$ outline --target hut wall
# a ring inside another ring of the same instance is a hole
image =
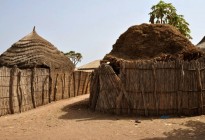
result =
[[[205,107],[205,65],[204,60],[196,61],[186,62],[182,61],[170,62],[154,62],[150,61],[126,62],[125,61],[121,63],[120,71],[120,75],[118,76],[111,71],[110,72],[111,67],[101,65],[99,69],[95,71],[91,79],[91,91],[90,100],[91,108],[97,110],[105,112],[109,112],[127,114],[134,114],[146,116],[167,115],[191,115],[204,114],[205,112],[204,105]]]
[[[90,86],[89,87],[90,81],[90,72],[76,71],[72,73],[58,70],[49,71],[51,70],[43,68],[25,69],[19,69],[15,67],[13,68],[1,67],[0,70],[0,116],[26,111],[49,103],[50,102],[68,98],[84,94],[88,94]]]
[[[69,85],[71,85],[69,89],[70,89],[69,94],[70,92],[69,96],[71,97],[87,94],[91,93],[90,92],[90,78],[91,72],[81,71],[75,71],[72,75],[70,81],[71,84]]]

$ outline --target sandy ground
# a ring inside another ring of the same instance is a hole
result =
[[[205,139],[205,116],[190,117],[172,118],[144,118],[128,117],[124,116],[118,117],[114,115],[93,112],[88,109],[87,104],[88,95],[84,95],[77,97],[63,100],[56,102],[19,114],[9,115],[0,117],[0,139],[5,140],[9,139],[14,140],[18,139],[25,140],[33,139],[38,140],[79,140],[84,140],[88,139],[94,140],[98,139],[111,140],[115,139],[118,140],[127,140],[131,139],[136,140],[138,139],[143,140],[174,139],[172,140],[195,139],[199,140],[201,139]],[[140,120],[140,123],[136,123],[135,120]]]

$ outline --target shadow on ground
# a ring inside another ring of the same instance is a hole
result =
[[[68,105],[62,108],[62,111],[66,113],[58,118],[61,119],[74,119],[79,121],[94,120],[117,120],[121,119],[128,120],[146,120],[161,119],[165,119],[174,118],[177,116],[165,116],[157,117],[158,116],[152,117],[137,116],[131,115],[133,116],[127,115],[117,115],[109,113],[104,113],[95,111],[95,112],[90,110],[89,107],[89,98],[88,98],[81,101],[71,104]],[[167,117],[168,118],[165,118],[163,117]]]
[[[186,126],[188,128],[182,129],[183,128],[177,129],[175,129],[169,132],[164,132],[164,135],[167,137],[159,138],[161,137],[150,138],[142,139],[145,140],[185,140],[189,139],[194,140],[205,140],[205,123],[199,121],[195,121],[189,120],[191,121],[187,121],[185,124],[181,124],[182,126]]]
[[[62,108],[62,111],[67,113],[65,113],[65,114],[59,117],[59,119],[73,119],[77,121],[84,121],[95,120],[99,120],[110,119],[115,120],[118,118],[112,115],[102,113],[94,112],[89,109],[88,100],[89,99],[85,99],[85,100],[80,101],[73,104],[68,105]]]
[[[69,120],[73,119],[77,121],[82,121],[99,120],[117,120],[121,119],[128,120],[135,119],[134,117],[126,116],[117,116],[113,114],[98,112],[94,112],[89,109],[89,99],[85,99],[85,100],[80,101],[73,104],[68,105],[62,108],[62,111],[66,113],[58,118],[61,119],[69,119]]]
[[[88,103],[88,99],[87,99],[68,105],[62,108],[62,111],[66,113],[58,118],[60,119],[71,120],[73,120],[71,119],[78,121],[83,121],[102,120],[113,120],[113,121],[121,119],[126,120],[134,120],[139,119],[143,121],[143,120],[162,119],[160,118],[146,118],[142,117],[141,119],[139,116],[139,118],[127,116],[118,116],[111,114],[107,114],[98,112],[94,112],[89,109]],[[169,132],[165,132],[162,134],[166,137],[156,137],[141,139],[144,140],[184,140],[189,139],[204,140],[205,138],[205,123],[197,120],[190,120],[186,122],[179,125],[184,126],[185,126],[185,128],[183,127],[179,129],[175,129]]]

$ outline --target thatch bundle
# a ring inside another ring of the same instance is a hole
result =
[[[49,42],[37,34],[34,27],[34,30],[29,34],[21,39],[17,42],[12,45],[9,49],[0,56],[0,66],[3,66],[12,67],[16,64],[18,68],[26,68],[39,67],[43,67],[55,69],[65,69],[69,71],[73,70],[74,66],[72,62],[61,52]]]
[[[130,27],[126,32],[122,34],[113,46],[113,48],[111,52],[104,57],[104,60],[106,60],[110,61],[112,66],[112,64],[116,66],[118,65],[118,61],[122,59],[125,60],[149,60],[151,59],[159,61],[167,61],[179,59],[182,60],[193,60],[197,59],[203,55],[205,55],[197,48],[184,36],[174,27],[170,25],[162,24],[140,24],[142,25],[138,25]]]
[[[116,112],[119,109],[122,101],[123,95],[126,94],[125,90],[122,88],[123,86],[120,78],[118,77],[110,66],[105,64],[102,64],[97,70],[96,68],[91,78],[91,87],[92,87],[90,92],[90,107],[92,110],[96,110],[105,112],[109,110],[113,110],[117,109]],[[108,93],[109,90],[109,95]]]
[[[202,40],[195,46],[199,47],[202,51],[205,51],[205,35]]]

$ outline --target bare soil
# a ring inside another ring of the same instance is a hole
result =
[[[119,117],[114,115],[108,114],[99,113],[90,111],[87,105],[88,95],[85,95],[77,97],[64,100],[56,102],[19,114],[9,115],[0,117],[0,139],[5,140],[9,139],[13,140],[26,139],[57,140],[66,140],[70,139],[75,140],[84,140],[89,139],[94,140],[98,139],[107,140],[112,139],[122,140],[126,139],[127,140],[131,139],[136,140],[149,140],[168,139],[172,140],[195,139],[205,139],[205,116],[187,117],[173,118],[175,117],[166,116],[154,118],[148,118],[121,116]]]

